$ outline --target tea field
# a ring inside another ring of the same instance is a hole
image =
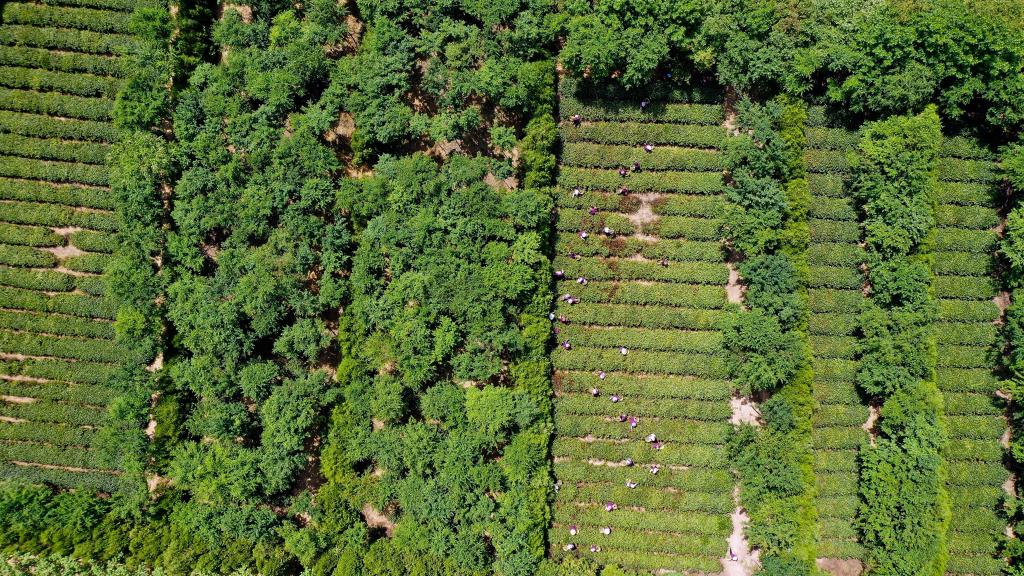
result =
[[[114,393],[104,385],[122,353],[114,342],[113,308],[104,297],[103,269],[117,244],[113,201],[108,189],[107,153],[117,134],[109,120],[122,75],[119,53],[132,42],[127,26],[134,3],[116,0],[97,0],[86,2],[4,3],[0,31],[0,400],[0,476],[108,491],[118,488],[118,471],[106,467],[92,447]]]
[[[730,428],[730,391],[718,327],[724,312],[729,274],[718,237],[722,209],[720,143],[725,136],[722,106],[715,104],[660,103],[642,111],[636,102],[591,102],[578,100],[570,89],[561,92],[563,154],[557,192],[558,232],[555,261],[558,298],[555,321],[557,349],[553,352],[556,435],[553,453],[558,486],[550,541],[553,555],[575,554],[642,570],[718,572],[731,530],[734,479],[723,447]]]

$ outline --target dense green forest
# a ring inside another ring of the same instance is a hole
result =
[[[344,576],[609,576],[670,573],[785,576],[916,576],[1024,574],[1024,503],[1017,496],[1024,460],[1024,412],[1016,401],[1024,391],[1024,207],[1024,4],[1007,0],[266,0],[238,4],[201,0],[0,0],[0,559],[1,574],[232,574]]]

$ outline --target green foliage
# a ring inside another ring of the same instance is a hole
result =
[[[934,383],[936,359],[934,325],[936,310],[931,293],[932,274],[928,242],[934,227],[936,163],[941,140],[939,118],[933,107],[916,116],[897,117],[864,126],[856,155],[851,157],[854,192],[864,216],[864,240],[867,252],[870,305],[859,317],[861,335],[857,381],[862,391],[883,400],[875,442],[861,448],[859,524],[872,569],[883,574],[943,574],[947,565],[946,533],[950,520],[950,506],[945,484],[945,465],[943,454],[947,442],[942,397]]]
[[[751,543],[761,549],[766,574],[814,574],[816,556],[816,518],[813,459],[811,452],[812,374],[808,341],[807,254],[811,233],[807,221],[810,195],[805,178],[804,156],[806,112],[801,104],[778,98],[763,106],[744,100],[739,107],[736,136],[726,141],[727,197],[730,203],[725,226],[730,247],[741,259],[738,270],[746,289],[744,296],[746,310],[731,313],[724,326],[723,345],[730,354],[732,379],[746,393],[767,396],[760,409],[766,426],[759,431],[750,426],[739,427],[731,436],[728,449],[740,472],[742,500],[752,517],[747,533]]]
[[[658,70],[669,69],[680,75],[689,73],[687,62],[692,59],[693,32],[703,15],[704,5],[696,2],[680,2],[668,3],[633,1],[620,2],[608,1],[588,2],[573,0],[566,3],[562,10],[564,14],[565,43],[560,55],[567,68],[580,77],[589,77],[599,82],[605,82],[613,79],[628,89],[644,86],[653,81]]]
[[[550,483],[547,459],[548,401],[546,348],[548,264],[540,240],[547,232],[550,200],[542,190],[498,191],[482,183],[487,161],[455,156],[440,168],[430,158],[418,156],[382,159],[371,178],[346,191],[345,199],[366,219],[352,266],[353,300],[347,311],[343,347],[353,362],[346,378],[346,423],[332,426],[332,435],[350,429],[325,456],[325,469],[344,486],[372,482],[366,470],[376,468],[384,473],[375,483],[372,501],[377,508],[395,509],[397,526],[394,541],[380,540],[370,545],[363,563],[382,562],[385,549],[391,562],[403,559],[393,570],[384,563],[372,573],[391,574],[399,566],[416,566],[412,558],[432,559],[464,574],[495,568],[505,574],[532,574],[544,551],[542,528],[547,522],[546,505]],[[486,530],[493,536],[493,552],[481,546],[479,535]],[[371,420],[385,423],[378,431],[355,427]],[[489,491],[501,491],[501,499],[487,498]],[[351,506],[363,506],[354,493]],[[379,207],[375,213],[364,211],[367,206]],[[543,337],[532,337],[538,326]]]
[[[548,49],[553,39],[547,22],[554,4],[549,1],[509,0],[495,3],[472,2],[455,5],[439,2],[363,0],[356,4],[368,29],[355,55],[342,61],[345,107],[352,112],[357,127],[351,143],[357,162],[374,161],[382,152],[404,145],[488,138],[492,125],[517,125],[553,112],[553,64],[548,58]],[[534,169],[527,165],[527,174]]]

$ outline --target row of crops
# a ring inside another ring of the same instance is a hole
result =
[[[820,538],[818,553],[822,558],[863,559],[864,549],[858,542],[855,524],[858,500],[858,449],[867,436],[863,427],[869,417],[869,409],[855,385],[856,319],[862,303],[862,273],[859,267],[864,259],[856,208],[844,184],[847,171],[842,156],[855,145],[855,135],[845,130],[826,127],[817,114],[809,117],[806,159],[810,174],[808,181],[812,198],[809,214],[811,241],[809,252],[810,343],[814,357],[814,392],[816,404],[813,421]]]
[[[940,309],[940,321],[937,327],[938,346],[937,383],[944,395],[950,445],[946,456],[949,475],[948,487],[953,513],[948,536],[949,560],[946,571],[951,574],[999,575],[1005,564],[996,557],[998,539],[1006,523],[999,512],[1008,474],[1003,464],[1003,451],[1000,440],[1006,430],[1005,407],[996,392],[1000,385],[992,371],[999,351],[997,289],[993,269],[999,219],[998,209],[1001,205],[994,161],[986,151],[960,144],[954,149],[948,145],[940,164],[945,165],[938,195],[938,226],[935,239],[935,287]]]
[[[105,420],[106,406],[116,395],[106,384],[123,352],[114,341],[114,308],[104,297],[102,273],[116,247],[117,224],[108,187],[107,153],[118,135],[110,121],[115,96],[122,83],[119,54],[132,43],[127,31],[133,3],[121,0],[52,0],[40,3],[7,2],[3,4],[0,31],[0,390],[0,478],[15,478],[111,491],[121,483],[117,470],[106,464],[95,445]]]
[[[934,288],[939,307],[938,344],[938,384],[944,396],[950,442],[946,456],[953,516],[949,532],[949,574],[999,574],[1003,566],[995,548],[1006,521],[1000,517],[999,508],[1007,476],[1000,439],[1005,431],[1004,406],[997,395],[998,320],[1000,315],[993,267],[1001,202],[994,161],[989,153],[966,139],[946,138],[940,160],[936,210],[937,228],[933,242],[935,282]],[[845,154],[856,145],[856,133],[826,127],[819,114],[808,130],[807,162],[812,173],[811,246],[812,347],[815,355],[815,395],[818,406],[815,418],[816,471],[819,495],[820,557],[864,559],[864,550],[857,542],[858,447],[868,437],[864,426],[871,414],[855,384],[856,316],[861,304],[863,250],[859,246],[858,214],[842,180],[848,172]]]
[[[730,390],[718,326],[725,311],[727,274],[719,241],[721,170],[719,147],[724,136],[722,106],[674,103],[644,109],[632,102],[591,103],[576,98],[571,87],[562,86],[561,109],[564,150],[558,188],[558,235],[554,265],[559,297],[553,322],[559,346],[554,353],[556,405],[555,473],[559,485],[550,540],[553,556],[575,555],[643,570],[719,572],[731,529],[734,481],[724,447],[730,428]]]

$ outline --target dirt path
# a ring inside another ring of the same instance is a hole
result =
[[[739,504],[739,488],[735,487],[733,497],[737,505],[731,516],[733,530],[728,540],[729,549],[735,554],[736,560],[732,560],[727,556],[719,559],[723,568],[722,575],[727,576],[748,576],[756,572],[760,565],[758,550],[751,550],[743,532],[749,520],[747,513]]]

